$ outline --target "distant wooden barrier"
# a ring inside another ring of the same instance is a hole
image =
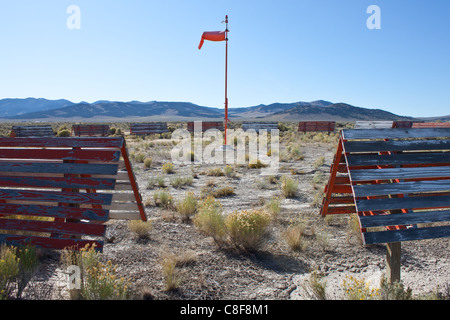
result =
[[[254,131],[265,130],[271,130],[278,129],[278,122],[243,122],[242,125],[242,129],[245,131],[251,129],[256,130]]]
[[[435,122],[416,122],[412,124],[412,128],[450,128],[450,122],[441,122],[443,123]]]
[[[298,132],[311,132],[324,131],[333,132],[335,129],[335,122],[333,121],[305,121],[303,122],[299,122],[298,127]]]
[[[412,128],[413,122],[411,121],[394,121],[393,126],[393,128],[401,128],[403,129]]]
[[[50,137],[55,135],[54,131],[50,125],[46,125],[42,126],[13,126],[10,135],[10,137]]]
[[[201,122],[202,129],[202,133],[203,132],[209,129],[217,129],[222,131],[224,130],[224,126],[223,122]],[[189,132],[193,132],[194,130],[194,122],[188,122],[187,125],[187,129]]]
[[[151,123],[134,123],[130,124],[130,134],[133,135],[146,135],[158,133],[159,134],[163,133],[168,132],[167,122],[153,122]]]
[[[382,129],[393,128],[394,121],[356,121],[355,124],[354,129]]]
[[[92,125],[73,125],[72,128],[72,134],[79,137],[84,136],[84,137],[89,136],[108,136],[110,133],[110,129],[109,125],[104,125],[94,124]]]

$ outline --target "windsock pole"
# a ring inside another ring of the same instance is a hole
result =
[[[227,130],[228,114],[228,107],[227,88],[227,77],[228,57],[228,15],[226,15],[225,20],[226,25],[225,34],[226,47],[225,64],[225,117],[224,121],[225,139],[224,141],[226,146],[227,142]]]

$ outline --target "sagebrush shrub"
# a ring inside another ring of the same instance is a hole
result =
[[[185,198],[184,198],[177,203],[176,207],[177,211],[180,215],[183,221],[189,221],[191,217],[192,216],[196,213],[197,209],[197,200],[192,192],[190,192],[186,194]]]
[[[271,215],[265,211],[252,209],[252,210],[235,211],[229,215],[227,217],[225,221],[226,229],[231,243],[237,248],[247,251],[256,249],[261,245],[262,241],[267,234],[267,229],[271,221]]]
[[[222,213],[222,206],[218,200],[213,197],[209,196],[198,204],[197,214],[194,216],[193,220],[194,224],[198,230],[207,236],[213,237],[215,241],[219,246],[223,244],[226,235],[225,224],[225,219]]]

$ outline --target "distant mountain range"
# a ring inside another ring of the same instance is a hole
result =
[[[156,101],[144,102],[134,101],[126,102],[108,101],[104,100],[91,103],[84,102],[76,103],[66,100],[54,100],[29,98],[25,99],[6,99],[0,100],[0,117],[6,120],[33,121],[39,120],[44,121],[159,121],[206,120],[219,120],[224,118],[224,109],[201,106],[187,102],[168,102]],[[241,108],[229,108],[229,118],[236,121],[245,120],[299,121],[304,120],[324,120],[345,121],[368,120],[412,120],[413,118],[394,114],[383,110],[357,107],[344,103],[334,103],[321,100],[309,102],[277,103]]]

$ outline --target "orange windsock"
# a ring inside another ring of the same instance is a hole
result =
[[[215,41],[222,41],[226,40],[226,35],[225,31],[215,31],[211,32],[204,32],[201,38],[201,40],[198,48],[201,49],[202,45],[203,47],[204,40]]]

